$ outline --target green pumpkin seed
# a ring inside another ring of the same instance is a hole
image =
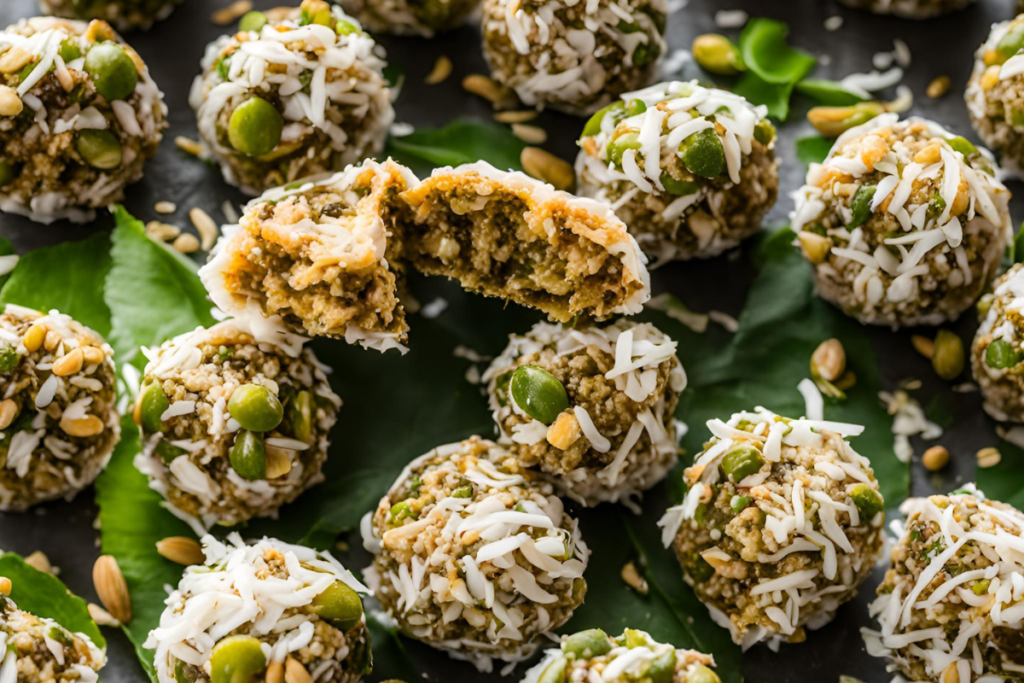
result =
[[[629,149],[639,149],[641,145],[639,141],[639,132],[631,131],[618,136],[607,145],[606,153],[608,161],[618,166],[621,166],[624,153]]]
[[[163,425],[161,417],[170,406],[170,402],[159,382],[152,382],[143,388],[140,413],[143,430],[151,434],[162,431]]]
[[[363,612],[361,599],[356,591],[342,581],[336,581],[312,600],[311,610],[321,618],[332,623],[337,629],[347,632],[361,622]]]
[[[1024,23],[1018,23],[1010,28],[1010,30],[999,40],[995,49],[1000,60],[998,63],[1003,63],[1015,55],[1022,49],[1024,49]]]
[[[228,637],[219,642],[213,649],[210,660],[211,683],[253,683],[257,675],[267,667],[267,661],[261,647],[260,641],[253,637],[237,635]]]
[[[78,132],[75,139],[75,148],[89,166],[101,170],[112,170],[117,168],[121,165],[123,158],[123,149],[118,137],[108,130],[85,129]]]
[[[612,649],[612,644],[605,632],[600,629],[588,629],[565,637],[561,645],[562,652],[578,659],[586,659],[604,655]]]
[[[682,159],[684,164],[690,172],[703,177],[712,178],[719,176],[726,170],[724,147],[721,139],[717,134],[714,129],[708,128],[692,135],[683,142],[683,150]]]
[[[678,180],[666,173],[662,173],[660,179],[663,186],[668,194],[677,196],[681,196],[693,194],[700,189],[700,184],[692,181]]]
[[[0,187],[3,187],[15,180],[20,172],[20,165],[15,163],[2,160],[0,160]]]
[[[260,31],[269,21],[267,15],[262,12],[253,10],[247,13],[243,16],[239,22],[238,29],[241,32]]]
[[[292,436],[303,442],[310,443],[312,435],[312,421],[315,408],[314,402],[311,392],[303,390],[294,396],[288,403],[287,410]]]
[[[228,137],[231,147],[241,153],[250,156],[260,156],[273,150],[280,141],[284,123],[283,118],[274,106],[264,99],[255,96],[240,105],[233,111],[228,124]]]
[[[626,116],[627,118],[640,115],[646,112],[647,108],[646,104],[641,99],[632,99],[627,103],[626,110]]]
[[[868,523],[880,512],[884,510],[884,502],[880,494],[867,484],[858,484],[851,489],[850,496],[859,511],[862,525]]]
[[[229,454],[230,465],[243,478],[249,481],[266,480],[266,470],[267,462],[265,448],[262,435],[243,430],[237,436]]]
[[[126,99],[134,92],[139,80],[139,74],[135,64],[120,44],[108,41],[91,46],[85,56],[84,69],[99,94],[109,101]]]
[[[650,683],[673,683],[677,659],[675,649],[667,649],[664,653],[660,655],[649,664],[643,672],[642,677],[650,681]]]
[[[1010,343],[1002,339],[995,339],[986,348],[984,356],[985,364],[994,369],[1007,369],[1016,366],[1024,357],[1019,351],[1015,350]]]
[[[603,121],[606,115],[616,112],[622,113],[625,112],[626,105],[624,101],[619,100],[603,108],[591,116],[585,125],[580,139],[587,137],[592,137],[598,135],[601,131]]]
[[[764,464],[764,459],[759,451],[751,447],[740,447],[729,452],[722,458],[721,467],[722,473],[734,483],[738,483],[747,477],[758,472]]]
[[[966,159],[978,153],[977,148],[967,139],[961,136],[955,136],[947,140],[947,142],[954,151],[961,153]]]
[[[565,683],[566,677],[566,672],[568,665],[568,661],[564,656],[553,661],[547,665],[538,678],[537,683]]]
[[[851,219],[847,227],[851,230],[864,224],[871,215],[871,202],[876,191],[877,187],[873,185],[861,185],[855,193],[850,205],[851,213]]]
[[[252,384],[246,384],[237,388],[232,392],[227,405],[229,414],[240,424],[242,428],[254,432],[268,432],[274,429],[282,422],[284,410],[278,398],[264,386]]]
[[[685,683],[721,683],[720,677],[707,666],[699,665],[686,674]]]
[[[964,370],[965,362],[965,352],[963,342],[959,336],[948,330],[939,330],[935,339],[932,360],[933,368],[940,378],[947,380],[955,379]]]
[[[564,385],[554,376],[536,365],[524,365],[516,369],[510,384],[511,395],[518,406],[531,417],[547,425],[552,424],[562,412],[569,408],[569,401]]]

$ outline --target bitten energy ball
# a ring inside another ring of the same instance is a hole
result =
[[[50,18],[34,18],[21,21],[0,33],[0,209],[46,223],[63,218],[85,223],[94,217],[95,209],[123,200],[125,186],[142,179],[144,163],[155,155],[165,127],[166,108],[143,60],[104,21],[81,22]]]
[[[1024,165],[1024,55],[1019,54],[1024,47],[1024,14],[1012,20],[994,24],[988,38],[977,50],[973,70],[965,92],[967,108],[975,130],[984,142],[1015,165]]]
[[[256,341],[230,320],[206,329],[201,328],[170,340],[154,351],[146,350],[149,360],[135,410],[135,419],[141,428],[145,450],[135,457],[136,467],[150,478],[150,486],[166,498],[175,513],[200,530],[216,524],[230,526],[254,517],[275,516],[279,507],[297,498],[303,491],[322,480],[321,467],[327,456],[328,436],[341,403],[310,350],[288,349]]]
[[[842,4],[857,9],[867,10],[879,14],[889,14],[908,19],[927,19],[965,8],[977,0],[839,0]]]
[[[778,163],[774,154],[776,136],[764,106],[754,107],[741,97],[722,90],[704,88],[695,82],[667,82],[622,95],[620,99],[597,113],[587,122],[579,142],[581,149],[576,162],[578,193],[610,203],[650,258],[657,262],[717,255],[755,233],[778,195]]]
[[[485,0],[483,10],[483,49],[494,79],[515,91],[526,105],[551,108],[573,114],[589,114],[611,103],[621,94],[648,85],[654,78],[656,61],[667,51],[663,37],[668,10],[666,0],[597,0],[575,3],[546,3],[541,0]]]
[[[984,409],[994,418],[1003,421],[1024,422],[1024,319],[1024,265],[1016,264],[993,283],[994,292],[982,298],[979,304],[979,312],[985,311],[976,334],[971,349],[971,365],[974,377],[985,399]]]
[[[44,619],[19,609],[12,599],[0,593],[0,655],[0,680],[15,683],[99,683],[97,672],[106,664],[106,656],[85,633],[72,633],[51,619]]]
[[[371,670],[370,638],[360,597],[370,591],[328,553],[267,538],[247,545],[236,532],[223,544],[210,535],[203,538],[205,564],[188,568],[175,591],[167,598],[159,626],[151,631],[143,647],[155,650],[155,665],[159,683],[211,683],[250,681],[329,681],[333,683],[355,683]]]
[[[674,547],[686,579],[717,623],[729,630],[733,640],[746,648],[763,641],[775,649],[780,642],[803,642],[807,629],[816,629],[830,622],[839,606],[856,596],[856,587],[866,578],[883,550],[884,503],[868,460],[854,451],[844,437],[860,435],[864,427],[824,421],[784,418],[759,407],[755,412],[737,413],[727,422],[716,419],[707,422],[713,437],[683,475],[687,491],[682,504],[669,509],[659,524],[663,529],[663,542]]]
[[[653,326],[621,320],[607,327],[567,327],[538,322],[525,336],[511,335],[509,345],[482,376],[488,383],[489,402],[501,434],[500,442],[526,467],[535,467],[547,474],[563,493],[586,505],[622,501],[658,483],[677,461],[677,440],[674,413],[680,392],[685,388],[686,376],[676,356],[676,344]]]
[[[38,0],[42,13],[67,18],[83,20],[99,19],[107,22],[122,31],[150,28],[154,22],[166,19],[182,0]]]
[[[235,36],[223,36],[208,47],[202,63],[203,71],[193,84],[189,102],[197,114],[200,135],[223,172],[226,181],[253,195],[303,177],[339,170],[380,152],[394,116],[389,91],[382,72],[385,62],[377,56],[377,45],[350,16],[320,0],[304,0],[301,8],[283,13],[283,19],[256,12],[244,17]]]
[[[549,483],[543,483],[494,443],[474,437],[466,441],[437,448],[409,464],[373,513],[367,514],[362,523],[363,545],[375,556],[373,565],[364,571],[364,577],[385,610],[403,632],[489,671],[494,659],[510,662],[526,658],[539,646],[538,637],[562,626],[583,601],[587,586],[583,576],[589,557],[575,520],[566,513]]]
[[[899,671],[910,680],[930,683],[1020,681],[1024,665],[1020,636],[1024,606],[1020,588],[1024,583],[1024,564],[1022,560],[1024,514],[1008,505],[987,499],[971,485],[955,493],[905,501],[900,510],[908,516],[902,535],[890,553],[892,564],[878,590],[878,596],[869,609],[879,622],[878,630],[862,629],[869,654],[889,659],[891,671]]]
[[[113,352],[98,334],[70,318],[55,311],[45,314],[8,303],[0,315],[0,511],[21,511],[36,503],[74,495],[92,483],[108,462],[120,434],[120,421],[116,406],[116,384]]]
[[[712,656],[689,650],[676,649],[670,644],[658,643],[647,632],[627,628],[620,637],[610,637],[599,629],[592,629],[561,637],[560,648],[547,650],[543,659],[527,672],[521,683],[573,683],[598,680],[608,683],[630,683],[644,680],[661,683],[721,683],[720,677],[711,669],[715,664]]]
[[[480,0],[342,0],[341,4],[347,13],[354,17],[372,33],[410,34],[431,38],[437,33],[457,28],[465,23],[468,18],[480,6]]]
[[[896,114],[884,114],[839,136],[824,164],[812,164],[804,186],[797,193],[792,225],[805,255],[813,265],[819,295],[862,323],[893,326],[936,325],[955,319],[977,299],[993,277],[1012,232],[1008,207],[1010,194],[995,176],[994,162],[965,139],[952,135],[935,123],[919,119],[899,120]]]

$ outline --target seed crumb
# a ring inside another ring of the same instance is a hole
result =
[[[510,124],[525,123],[536,118],[540,114],[535,110],[514,110],[510,111],[496,112],[493,116],[494,120],[500,123]]]
[[[251,0],[238,0],[228,6],[211,14],[211,21],[215,24],[221,26],[226,26],[236,21],[253,9],[253,4]]]
[[[934,341],[921,335],[912,335],[911,340],[913,345],[920,355],[930,360],[934,357]]]
[[[425,78],[425,83],[432,85],[441,83],[449,77],[453,69],[453,64],[449,57],[443,55],[438,57],[431,71]]]
[[[548,183],[560,190],[567,190],[572,187],[575,180],[575,174],[572,166],[567,162],[538,147],[525,147],[521,153],[520,162],[525,172],[530,176]]]
[[[177,136],[175,139],[175,144],[178,148],[187,153],[198,158],[202,158],[202,147],[198,142],[184,136]]]
[[[998,464],[1001,460],[1001,453],[996,447],[987,447],[979,450],[976,455],[977,466],[981,468],[989,468]]]
[[[87,606],[90,616],[97,625],[111,627],[120,627],[121,623],[108,612],[97,604],[89,602]]]
[[[174,202],[166,201],[159,201],[154,206],[154,210],[159,214],[165,215],[174,213],[178,207]]]
[[[173,240],[181,234],[181,229],[176,226],[158,221],[150,221],[145,228],[147,236],[157,241],[164,242]]]
[[[517,98],[511,90],[502,86],[490,77],[479,74],[470,74],[463,79],[462,86],[464,90],[487,100],[492,103],[495,109],[507,109],[513,107],[517,102]]]
[[[190,233],[181,233],[172,243],[173,248],[182,253],[189,254],[198,251],[201,245],[199,239],[194,235]]]
[[[621,571],[621,577],[625,583],[642,595],[647,595],[649,591],[649,587],[646,580],[637,569],[633,561],[629,561],[623,567]]]
[[[536,126],[516,123],[511,126],[512,133],[521,140],[529,144],[539,145],[545,143],[548,137],[546,132],[543,128]]]
[[[189,216],[193,224],[196,228],[201,239],[201,246],[204,251],[208,251],[213,248],[220,233],[218,226],[214,221],[205,211],[198,207],[194,207],[189,211]]]
[[[942,75],[931,81],[927,87],[926,92],[927,96],[932,99],[937,99],[942,97],[950,91],[951,84],[951,80],[949,76]]]
[[[930,471],[935,472],[943,469],[949,463],[950,457],[949,451],[943,446],[937,445],[929,448],[923,453],[922,462],[925,468]]]

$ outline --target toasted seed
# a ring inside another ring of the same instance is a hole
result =
[[[198,251],[201,245],[199,239],[194,235],[190,233],[182,233],[172,243],[173,248],[182,253],[188,254]]]
[[[44,324],[38,323],[34,323],[26,332],[23,338],[22,342],[28,352],[36,352],[43,344],[47,330]]]
[[[276,479],[285,475],[291,471],[293,466],[291,458],[287,450],[271,446],[266,446],[265,449],[267,459],[266,464],[266,478],[269,480]]]
[[[123,624],[130,623],[132,615],[131,599],[128,591],[127,584],[115,558],[110,555],[102,555],[97,559],[93,569],[93,578],[95,590],[103,605],[112,616]]]
[[[441,83],[449,77],[453,69],[452,61],[446,56],[443,55],[438,57],[431,71],[425,78],[425,82],[432,85]]]
[[[539,145],[547,141],[547,133],[542,127],[516,123],[511,126],[512,133],[518,138],[529,144]]]
[[[265,678],[265,683],[283,683],[284,679],[284,664],[279,661],[274,661],[268,666]]]
[[[574,413],[570,411],[564,411],[559,414],[554,423],[549,427],[546,438],[551,445],[561,450],[566,450],[572,446],[582,435],[581,427]]]
[[[201,239],[201,246],[204,251],[208,251],[213,248],[216,241],[220,234],[218,227],[214,220],[201,208],[195,207],[189,211],[189,216],[193,224],[197,230]]]
[[[832,338],[821,343],[812,354],[811,361],[811,373],[830,382],[834,382],[842,376],[846,367],[846,356],[844,347],[838,339]]]
[[[511,111],[496,112],[493,116],[494,120],[501,123],[511,124],[518,123],[524,123],[534,119],[540,114],[535,110],[515,110]]]
[[[12,588],[12,582],[9,578],[0,576],[0,594],[5,596],[10,595]]]
[[[572,187],[575,178],[573,167],[567,162],[538,147],[526,147],[522,150],[520,161],[523,168],[527,174],[550,184],[560,190],[567,190]]]
[[[852,106],[819,106],[808,110],[807,121],[825,137],[836,137],[853,127],[863,124],[886,111],[885,105],[877,102],[863,102]]]
[[[62,335],[56,330],[48,330],[44,339],[43,347],[47,351],[53,352],[60,343],[62,339]]]
[[[479,74],[470,74],[463,79],[462,84],[464,90],[488,100],[497,109],[503,109],[515,106],[517,99],[511,90],[502,86],[489,77]]]
[[[629,561],[623,567],[620,574],[625,583],[642,595],[647,595],[649,591],[649,587],[647,581],[638,571],[633,561]]]
[[[911,340],[914,347],[921,355],[930,360],[934,357],[934,341],[921,335],[912,335]]]
[[[156,241],[165,242],[175,239],[181,234],[181,229],[176,226],[158,221],[150,221],[146,226],[146,232],[147,236]]]
[[[157,213],[166,215],[167,214],[171,214],[175,212],[178,206],[173,202],[167,201],[161,201],[154,204],[154,209]]]
[[[285,683],[313,683],[313,679],[303,665],[298,660],[291,656],[288,656],[285,665]]]
[[[0,73],[15,73],[33,61],[33,55],[22,47],[16,46],[4,52],[0,59]]]
[[[87,608],[90,616],[96,624],[100,626],[118,627],[122,624],[108,612],[97,604],[93,603],[88,603]]]
[[[941,683],[960,683],[960,679],[957,662],[952,662],[943,671],[941,679]]]
[[[950,457],[949,451],[943,446],[937,445],[929,448],[925,451],[922,457],[922,463],[927,470],[935,472],[941,470],[948,464]]]
[[[0,402],[0,430],[6,429],[11,424],[18,413],[18,405],[11,399],[6,399]]]
[[[102,363],[106,359],[106,355],[101,348],[94,346],[81,347],[85,363],[96,364]]]
[[[192,538],[180,536],[164,538],[156,543],[157,553],[171,561],[185,566],[202,565],[205,560],[205,555],[199,543]]]
[[[61,377],[75,374],[82,370],[84,363],[84,356],[81,348],[77,348],[58,359],[53,364],[51,370],[53,374]]]
[[[24,558],[25,563],[37,570],[49,574],[53,574],[53,567],[47,555],[41,551],[37,550]]]
[[[2,84],[0,87],[0,116],[7,117],[13,117],[18,115],[24,110],[24,103],[14,89]]]
[[[88,415],[82,418],[70,419],[62,418],[59,424],[60,428],[67,434],[73,437],[86,438],[97,435],[103,432],[105,427],[104,423],[98,416]]]
[[[976,454],[977,467],[988,468],[997,465],[1001,460],[1001,453],[996,447],[987,447],[979,450]]]
[[[935,99],[940,98],[948,92],[951,86],[951,80],[948,76],[942,75],[931,81],[927,87],[926,93],[929,98]]]
[[[234,22],[253,9],[253,4],[251,0],[238,0],[227,7],[217,11],[211,15],[211,19],[216,25],[225,26]]]
[[[813,265],[818,265],[824,262],[828,257],[832,244],[829,238],[807,231],[800,231],[797,237],[804,255]]]
[[[178,148],[187,153],[197,157],[202,157],[202,148],[199,143],[189,138],[182,136],[177,136],[175,139],[175,144]]]

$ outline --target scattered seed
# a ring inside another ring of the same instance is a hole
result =
[[[488,100],[497,109],[505,109],[515,106],[517,99],[511,90],[502,86],[489,77],[479,74],[470,74],[463,79],[462,84],[464,90]]]
[[[26,332],[23,338],[22,343],[28,352],[32,353],[38,350],[43,344],[47,330],[44,324],[38,323],[34,323]]]
[[[286,660],[285,665],[285,683],[313,683],[313,680],[306,668],[296,659],[289,655]]]
[[[120,627],[121,623],[108,612],[97,604],[93,603],[88,603],[87,608],[90,616],[97,625],[111,627]]]
[[[957,662],[952,662],[943,671],[941,679],[941,683],[960,683],[960,679]]]
[[[216,241],[220,234],[219,228],[213,219],[201,208],[195,207],[189,211],[189,216],[193,224],[196,228],[201,238],[201,246],[204,251],[208,251],[213,248]]]
[[[961,337],[948,330],[939,330],[935,339],[932,361],[933,368],[940,378],[950,381],[960,375],[965,366],[965,350]]]
[[[278,660],[270,664],[267,669],[265,680],[266,683],[283,683],[284,679],[284,664]]]
[[[5,577],[0,577],[0,594],[5,596],[10,595],[12,588],[12,582],[9,578]]]
[[[23,111],[24,107],[23,102],[16,91],[8,86],[2,85],[0,88],[0,116],[5,117],[13,117],[18,115]]]
[[[266,453],[267,460],[266,469],[266,476],[267,480],[271,480],[279,478],[287,474],[292,470],[293,466],[289,453],[287,450],[270,446],[266,446]]]
[[[101,363],[105,360],[106,356],[101,348],[94,346],[89,346],[87,347],[82,347],[83,357],[86,363],[93,364],[97,364]]]
[[[6,399],[0,402],[0,430],[6,429],[12,423],[18,412],[18,405],[11,399]]]
[[[211,15],[211,19],[216,25],[225,26],[234,22],[253,9],[253,4],[251,0],[238,0],[227,7],[217,11]]]
[[[189,138],[182,136],[177,136],[175,139],[175,144],[178,148],[187,153],[196,157],[202,157],[202,147],[199,143]]]
[[[350,546],[348,542],[344,540],[338,540],[335,544],[334,548],[340,552],[347,552],[350,550]]]
[[[163,557],[175,563],[186,566],[201,565],[205,562],[205,555],[199,543],[192,538],[180,536],[164,538],[156,544],[157,552]]]
[[[496,112],[493,116],[494,120],[500,123],[510,124],[519,123],[524,123],[534,119],[540,114],[535,110],[513,110],[511,111]]]
[[[812,265],[819,265],[827,259],[832,246],[832,241],[828,238],[809,231],[800,231],[797,236],[802,252]]]
[[[227,222],[231,224],[236,224],[239,220],[239,215],[235,208],[229,200],[225,200],[221,206],[221,210]]]
[[[154,204],[154,209],[157,213],[165,215],[174,213],[177,209],[177,205],[173,202],[167,201],[161,201]]]
[[[838,339],[832,338],[821,343],[812,354],[810,367],[812,375],[833,382],[842,377],[846,367],[846,355],[844,347]]]
[[[49,574],[53,574],[54,573],[52,565],[46,554],[37,550],[24,558],[25,563],[39,571]]]
[[[647,581],[638,571],[633,561],[629,561],[623,567],[620,574],[625,583],[642,595],[647,595],[649,591],[649,587]]]
[[[949,90],[951,86],[951,80],[949,76],[942,75],[931,81],[927,87],[926,93],[929,98],[936,99],[943,97]]]
[[[62,417],[59,423],[59,427],[67,434],[73,437],[86,438],[97,435],[103,432],[105,428],[103,421],[99,417],[92,415],[73,419]]]
[[[97,560],[93,569],[93,579],[96,592],[106,610],[116,619],[124,624],[130,623],[132,616],[131,598],[128,591],[127,584],[115,558],[109,555],[102,555]]]
[[[61,342],[62,340],[62,335],[57,330],[48,330],[44,339],[43,347],[46,351],[51,352],[55,351]]]
[[[914,335],[910,338],[915,349],[924,357],[930,360],[934,357],[934,341],[921,335]]]
[[[936,472],[944,468],[948,464],[950,457],[948,449],[941,445],[937,445],[929,448],[925,451],[922,457],[922,462],[925,468],[930,471]]]
[[[526,147],[522,150],[520,161],[525,172],[530,176],[548,183],[560,190],[567,190],[572,187],[575,179],[573,167],[567,162],[538,147]]]
[[[443,55],[438,57],[431,71],[425,78],[425,83],[432,85],[441,83],[449,77],[453,69],[452,61],[446,56]]]
[[[188,254],[193,253],[199,250],[201,245],[199,239],[194,235],[190,233],[182,233],[172,243],[173,248],[182,253]]]
[[[976,459],[978,467],[987,468],[997,465],[1001,460],[1001,453],[996,447],[987,447],[979,450],[976,454]]]
[[[165,242],[175,239],[181,234],[181,229],[176,226],[158,221],[150,221],[146,226],[146,232],[147,236],[156,241]]]
[[[514,135],[521,140],[529,144],[539,145],[544,144],[547,140],[547,134],[545,130],[538,126],[519,124],[512,124],[511,129]]]
[[[0,56],[0,73],[14,73],[19,71],[28,64],[33,61],[33,55],[22,47],[14,46],[9,49]]]
[[[54,375],[61,377],[69,376],[78,373],[82,368],[84,364],[84,354],[80,348],[76,348],[55,361],[52,366],[51,371]]]

